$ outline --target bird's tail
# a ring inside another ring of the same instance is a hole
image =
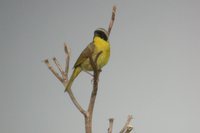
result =
[[[80,67],[76,67],[73,72],[70,78],[70,80],[69,80],[67,85],[65,89],[65,92],[69,90],[70,89],[71,89],[72,84],[74,80],[79,74],[81,72],[81,68]]]

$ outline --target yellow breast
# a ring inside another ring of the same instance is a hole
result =
[[[108,62],[110,55],[110,46],[109,42],[104,40],[99,37],[95,37],[94,39],[94,43],[95,47],[94,56],[96,57],[97,54],[101,51],[102,51],[101,55],[98,57],[97,64],[99,68],[101,68],[108,63]]]

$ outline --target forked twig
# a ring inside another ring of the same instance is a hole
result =
[[[60,82],[63,83],[63,79],[62,78],[54,69],[49,62],[49,60],[47,59],[45,59],[44,62],[47,66],[49,69]]]
[[[53,60],[55,64],[59,70],[62,76],[63,80],[66,80],[66,76],[64,71],[63,71],[61,66],[59,62],[56,57],[53,57]]]
[[[56,58],[54,56],[53,60],[56,66],[59,70],[62,76],[62,77],[59,75],[51,65],[52,64],[50,64],[48,59],[44,60],[44,62],[52,73],[56,76],[59,81],[65,86],[63,87],[66,87],[68,82],[68,72],[69,67],[70,55],[70,51],[68,46],[65,42],[64,46],[66,57],[65,72],[61,67],[61,66]],[[79,103],[71,90],[69,90],[68,93],[72,101],[77,109],[85,116],[86,116],[86,112]],[[66,71],[67,73],[65,73]]]

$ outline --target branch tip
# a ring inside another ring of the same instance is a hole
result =
[[[63,79],[54,69],[49,62],[49,60],[47,59],[45,59],[44,62],[47,66],[49,69],[60,82],[63,83]]]
[[[65,75],[67,79],[68,77],[69,67],[69,63],[71,56],[71,52],[69,46],[65,43],[67,42],[64,42],[64,46],[65,56],[65,63],[66,61],[65,68]]]
[[[109,122],[108,133],[112,133],[113,127],[114,118],[109,118]]]
[[[61,66],[59,62],[56,57],[53,57],[53,60],[55,64],[59,70],[62,76],[63,80],[63,81],[67,81],[67,76]]]
[[[112,10],[112,14],[111,18],[108,29],[108,34],[109,36],[112,29],[114,23],[116,11],[117,7],[114,5]]]
[[[64,43],[64,49],[65,53],[69,56],[71,56],[71,51],[69,47],[65,41]]]

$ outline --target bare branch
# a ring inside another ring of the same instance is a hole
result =
[[[110,118],[109,120],[109,124],[108,133],[112,133],[113,126],[114,118]]]
[[[67,77],[69,70],[69,62],[71,57],[71,53],[70,49],[66,43],[64,43],[64,47],[65,55],[66,62],[65,66],[66,64],[65,69],[65,74],[68,79],[68,75]]]
[[[66,76],[64,71],[63,71],[61,66],[56,57],[54,57],[53,60],[59,70],[61,74],[63,79],[66,80]]]
[[[48,59],[45,59],[44,62],[47,66],[49,69],[60,82],[63,83],[63,79],[62,78],[54,69],[50,64]]]
[[[53,59],[53,60],[55,64],[59,70],[62,75],[62,77],[56,72],[49,62],[49,60],[48,59],[44,60],[44,62],[48,67],[50,71],[55,75],[53,76],[56,76],[58,80],[62,81],[61,82],[64,86],[65,87],[67,86],[68,80],[68,74],[69,64],[70,56],[69,47],[67,45],[66,43],[64,47],[65,51],[66,56],[67,54],[66,63],[66,69],[64,69],[68,72],[66,74],[61,67],[61,66],[55,56]],[[86,112],[79,103],[75,97],[72,91],[71,90],[71,89],[67,91],[70,97],[70,98],[77,109],[78,109],[85,117],[87,113]]]
[[[87,112],[84,110],[76,99],[72,91],[71,90],[70,88],[68,91],[67,91],[72,101],[78,110],[85,116],[87,115]]]
[[[116,11],[116,6],[114,5],[112,10],[112,14],[111,18],[108,29],[108,34],[109,36],[112,29],[114,23]]]
[[[100,54],[97,54],[94,62],[94,60],[93,59],[91,54],[89,57],[91,67],[92,65],[93,71],[93,77],[94,79],[93,84],[93,88],[90,99],[88,107],[87,114],[85,118],[85,125],[86,133],[92,133],[92,124],[93,112],[96,98],[98,90],[98,82],[100,71],[98,69],[97,63],[97,59],[99,56],[102,52],[99,52]]]
[[[95,58],[95,62],[92,58],[92,55],[89,57],[91,66],[92,66],[94,74],[93,77],[94,77],[93,88],[91,95],[89,104],[88,109],[89,114],[92,114],[93,112],[93,110],[95,102],[98,89],[98,82],[100,71],[98,70],[97,61],[98,58],[102,52],[101,50],[96,56]]]
[[[130,122],[131,122],[131,120],[134,118],[131,115],[128,115],[127,122],[125,123],[124,127],[121,129],[120,133],[129,133],[129,132],[127,132],[127,130],[129,128],[130,131],[133,129],[130,130]],[[126,132],[125,132],[126,131]]]

